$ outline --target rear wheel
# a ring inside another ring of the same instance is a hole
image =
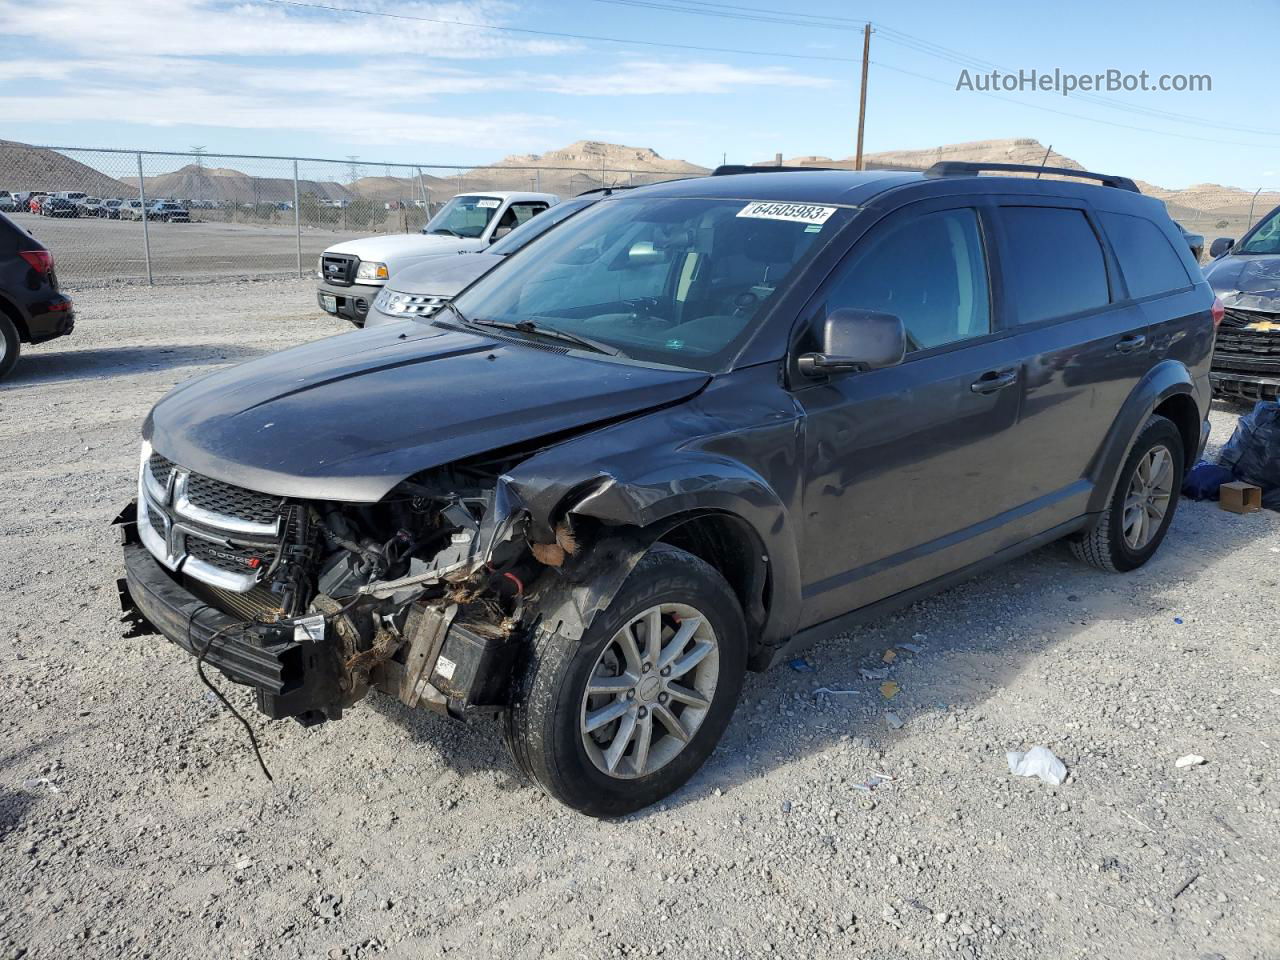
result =
[[[518,676],[514,701],[506,716],[505,736],[517,765],[557,800],[588,815],[602,817],[625,815],[662,799],[685,783],[713,751],[732,715],[743,681],[746,662],[746,629],[737,600],[722,576],[705,562],[683,551],[659,543],[642,558],[606,611],[599,615],[583,637],[574,641],[551,633],[537,636]]]
[[[10,373],[18,361],[20,350],[20,339],[17,330],[11,319],[0,312],[0,380]]]
[[[1071,548],[1077,557],[1101,569],[1114,572],[1128,571],[1144,565],[1159,547],[1173,518],[1179,498],[1185,463],[1182,437],[1176,426],[1166,417],[1154,415],[1145,423],[1120,472],[1110,501],[1093,530],[1071,542]]]

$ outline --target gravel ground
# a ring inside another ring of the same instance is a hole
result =
[[[197,222],[183,223],[150,222],[147,229],[154,279],[168,283],[197,278],[280,275],[296,277],[298,245],[290,211],[280,215],[288,221],[283,225],[240,223],[199,222],[201,211],[192,211]],[[27,214],[11,214],[11,219],[32,233],[55,254],[60,279],[65,283],[108,285],[146,277],[146,263],[142,222],[86,218],[53,218]],[[324,250],[341,241],[370,236],[372,230],[340,230],[304,227],[301,233],[303,270],[313,274],[317,259]]]
[[[260,778],[242,728],[200,686],[189,659],[156,637],[121,640],[114,583],[120,567],[111,518],[133,493],[138,427],[149,405],[173,383],[216,366],[344,329],[314,309],[309,283],[270,282],[80,293],[76,335],[30,351],[0,390],[0,591],[0,877],[0,957],[705,957],[1274,958],[1280,955],[1280,795],[1276,791],[1280,671],[1276,637],[1280,516],[1233,516],[1210,504],[1183,503],[1160,555],[1139,573],[1112,577],[1081,566],[1056,545],[810,653],[811,673],[785,668],[751,678],[723,744],[701,773],[666,804],[619,822],[596,822],[565,811],[518,778],[492,725],[465,726],[375,700],[315,729],[258,720],[243,689],[226,687],[257,729],[275,784]],[[1071,771],[1060,788],[1008,775],[1005,750],[1048,745]],[[887,667],[901,691],[890,701],[860,671]],[[1229,436],[1238,409],[1213,410],[1215,440]],[[1207,762],[1180,770],[1174,760],[1190,753]],[[873,771],[893,778],[864,791]]]

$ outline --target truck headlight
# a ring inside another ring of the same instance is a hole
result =
[[[389,272],[386,264],[378,262],[369,262],[361,261],[357,267],[356,278],[360,280],[386,280],[389,276]]]
[[[323,256],[320,256],[317,261],[316,274],[317,279],[324,280],[323,260]]]

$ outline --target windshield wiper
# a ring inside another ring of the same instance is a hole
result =
[[[475,325],[508,330],[514,330],[524,333],[558,340],[586,348],[592,351],[611,356],[618,356],[622,352],[617,348],[595,340],[552,327],[539,326],[531,320],[511,322],[488,319],[475,319],[468,322]]]
[[[440,227],[438,228],[434,228],[429,232],[433,235],[445,235],[452,236],[456,238],[461,238],[461,235],[452,230],[447,228]]]

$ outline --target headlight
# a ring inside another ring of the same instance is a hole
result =
[[[356,278],[362,280],[384,280],[389,277],[389,273],[386,263],[360,261],[356,274]]]
[[[322,280],[324,279],[323,260],[323,255],[317,259],[316,273],[316,277]]]

